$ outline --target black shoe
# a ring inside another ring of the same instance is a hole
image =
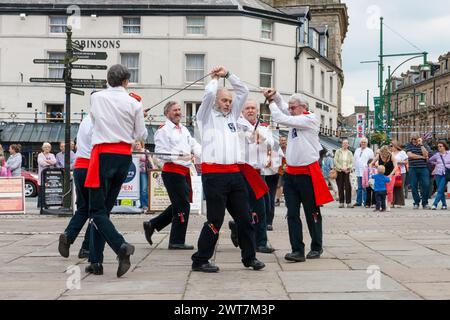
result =
[[[356,207],[360,207],[363,205],[361,204],[356,203],[352,206]]]
[[[261,253],[270,254],[274,252],[275,250],[276,249],[266,246],[264,247],[258,247],[256,248],[256,252]]]
[[[71,244],[66,234],[64,233],[62,233],[59,238],[59,242],[58,249],[61,256],[65,258],[68,258],[70,254],[70,246]]]
[[[89,257],[89,250],[88,250],[81,248],[79,252],[78,257],[80,259],[85,259]]]
[[[285,260],[295,262],[305,262],[306,260],[304,254],[302,254],[299,252],[293,252],[285,255]]]
[[[85,270],[86,273],[91,273],[95,275],[103,275],[103,267],[101,263],[92,263],[86,267]]]
[[[150,245],[153,245],[153,242],[151,238],[155,230],[154,226],[152,225],[150,221],[146,222],[143,222],[143,226],[146,240],[147,240]]]
[[[252,268],[255,270],[260,270],[264,268],[265,266],[265,264],[257,259],[256,258],[250,262],[244,263],[244,266],[247,268],[251,267]]]
[[[267,231],[273,231],[273,226],[271,225],[267,225]]]
[[[131,266],[130,257],[134,252],[136,248],[132,245],[127,243],[125,243],[120,247],[118,256],[119,264],[117,271],[117,277],[121,277],[122,276],[128,271]]]
[[[235,225],[234,221],[229,221],[229,228],[231,231],[231,240],[233,244],[236,248],[239,247],[238,240],[238,236],[236,228],[237,228],[236,223]]]
[[[195,271],[209,273],[215,273],[219,272],[219,267],[216,266],[210,263],[205,263],[205,264],[198,266],[193,265],[192,267],[192,271]]]
[[[169,244],[168,250],[193,250],[195,246],[183,244]]]
[[[306,258],[309,259],[316,259],[320,258],[321,254],[323,253],[323,249],[319,250],[321,251],[314,251],[312,250],[307,254]]]

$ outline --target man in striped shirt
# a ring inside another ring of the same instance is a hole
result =
[[[419,209],[420,202],[422,202],[423,209],[430,209],[428,202],[429,194],[430,175],[427,163],[428,162],[429,154],[431,150],[427,149],[424,145],[418,142],[419,137],[416,133],[411,136],[411,143],[406,148],[406,152],[408,156],[410,183],[414,201],[414,209]],[[420,184],[420,196],[418,190]]]

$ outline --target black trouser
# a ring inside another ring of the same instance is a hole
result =
[[[77,209],[74,215],[71,219],[67,227],[64,232],[65,232],[69,240],[72,245],[76,239],[79,233],[88,219],[89,215],[89,189],[84,187],[86,177],[87,173],[87,169],[79,168],[81,169],[74,169],[73,173],[73,177],[75,185],[76,197],[76,201]],[[88,225],[82,245],[82,249],[89,250],[89,237],[91,225]]]
[[[267,223],[265,201],[265,197],[267,194],[259,199],[257,199],[253,190],[247,180],[245,180],[247,189],[249,196],[249,213],[252,217],[252,222],[254,226],[255,234],[255,243],[256,247],[267,247]],[[236,225],[233,220],[231,226],[238,236],[239,238],[239,233],[236,227]]]
[[[279,178],[279,174],[274,174],[276,175],[269,175],[265,176],[265,181],[267,185],[269,188],[269,194],[268,192],[265,196],[266,213],[267,225],[271,225],[273,224],[275,209],[275,200],[278,182]]]
[[[105,153],[107,154],[100,154],[99,160],[100,188],[89,188],[90,216],[94,225],[91,229],[89,262],[94,263],[102,263],[105,240],[117,255],[121,246],[125,243],[125,239],[116,229],[109,217],[111,211],[115,204],[123,183],[127,177],[132,159],[131,156],[125,155]]]
[[[370,206],[369,207],[376,204],[375,194],[373,189],[371,187],[367,187],[366,190],[367,194],[366,199],[366,206]]]
[[[219,232],[224,220],[225,209],[227,209],[237,225],[239,235],[238,239],[241,250],[242,262],[247,263],[252,261],[255,257],[254,230],[249,212],[249,197],[244,178],[241,173],[213,173],[202,175],[202,179],[203,187],[207,204],[207,219],[201,231],[198,242],[198,251],[192,256],[193,266],[199,266],[206,263],[213,256],[215,247],[219,236]]]
[[[189,199],[190,187],[185,176],[177,173],[163,172],[162,174],[162,178],[172,204],[162,213],[157,217],[150,220],[151,224],[155,226],[156,230],[159,231],[163,229],[172,222],[169,243],[172,244],[184,244],[186,235],[190,211],[190,203]]]
[[[342,205],[343,204],[345,200],[346,205],[351,203],[352,194],[350,180],[350,173],[338,172],[337,179],[338,190],[339,196],[339,201]]]
[[[376,203],[376,209],[379,210],[386,210],[386,198],[387,192],[385,191],[375,191]]]
[[[287,206],[287,214],[289,234],[290,241],[293,252],[298,252],[303,255],[305,246],[303,241],[302,224],[300,217],[300,206],[303,204],[306,219],[309,232],[312,240],[311,245],[311,250],[316,251],[321,251],[322,247],[322,219],[320,209],[316,204],[313,186],[311,177],[307,175],[291,175],[286,173],[285,176],[284,192]]]

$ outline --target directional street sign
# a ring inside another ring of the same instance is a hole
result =
[[[107,53],[105,52],[97,52],[79,51],[74,51],[73,55],[78,58],[81,59],[86,60],[84,59],[101,60],[106,60],[107,58]]]
[[[72,89],[69,91],[73,94],[81,95],[84,96],[85,94],[85,92],[80,90]]]
[[[72,87],[73,88],[89,89],[90,88],[98,89],[102,89],[106,88],[106,82],[105,84],[97,83],[76,83],[78,84],[73,84]]]
[[[92,70],[106,70],[107,68],[107,66],[105,65],[90,65],[80,64],[78,65],[72,65],[72,69]]]
[[[65,82],[64,79],[60,78],[30,78],[30,82],[39,82],[56,83],[63,83]]]
[[[85,48],[79,44],[75,42],[72,42],[72,47],[77,50],[81,51]]]
[[[106,84],[107,81],[102,79],[72,79],[72,83],[75,84]]]
[[[63,59],[35,59],[34,58],[33,63],[38,64],[64,64],[65,62],[65,60]]]

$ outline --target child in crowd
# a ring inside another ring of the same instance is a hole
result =
[[[390,182],[393,175],[387,176],[384,175],[385,171],[385,167],[383,165],[379,165],[377,169],[378,172],[379,173],[373,176],[374,182],[374,189],[376,201],[376,209],[373,211],[378,211],[385,212],[386,210],[386,201],[387,189],[386,184]]]
[[[369,166],[373,159],[369,159],[367,165],[368,166],[365,166],[363,175],[362,180],[362,187],[366,189],[366,196],[365,207],[368,208],[375,207],[376,202],[375,197],[374,191],[372,187],[369,182],[373,177],[373,176],[377,174],[377,169],[375,168],[370,168],[370,166]]]

